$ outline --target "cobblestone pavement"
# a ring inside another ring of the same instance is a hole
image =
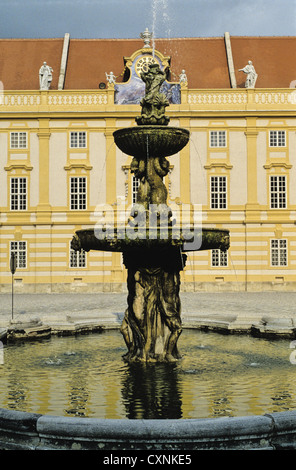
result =
[[[192,317],[203,317],[216,315],[220,317],[232,315],[245,315],[249,317],[260,317],[265,316],[281,318],[287,317],[296,319],[296,292],[262,292],[258,293],[248,292],[208,293],[200,292],[181,292],[182,315]],[[124,313],[127,303],[127,293],[98,293],[84,294],[73,293],[69,294],[15,294],[13,314],[15,320],[27,316],[34,316],[47,321],[51,318],[62,319],[69,315],[74,315],[82,320],[96,314],[105,315],[111,314],[120,315]],[[11,318],[12,302],[11,294],[0,294],[0,326]]]

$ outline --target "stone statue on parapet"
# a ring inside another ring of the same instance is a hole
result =
[[[117,77],[114,75],[112,71],[111,70],[110,74],[107,74],[105,71],[106,77],[106,78],[109,84],[115,84],[116,80]]]
[[[247,65],[244,68],[240,69],[239,70],[239,71],[243,71],[247,75],[245,84],[245,88],[254,88],[258,76],[253,65],[251,60],[249,60]]]
[[[46,62],[43,62],[43,64],[40,69],[39,72],[39,78],[40,90],[49,90],[52,80],[52,74],[53,70],[52,67],[48,66]]]
[[[184,69],[181,72],[180,76],[179,74],[179,81],[181,85],[187,85],[188,81],[186,73]]]

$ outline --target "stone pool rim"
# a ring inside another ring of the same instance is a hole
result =
[[[54,416],[0,408],[0,450],[171,450],[296,450],[296,410],[245,416],[196,419],[155,419],[151,420],[107,419]],[[295,328],[270,318],[270,322],[254,322],[254,318],[239,322],[235,315],[224,318],[189,318],[183,327],[232,334],[252,334],[263,337],[291,338],[295,336]],[[92,317],[80,322],[75,315],[68,317],[66,324],[55,324],[51,321],[49,335],[65,335],[114,329],[119,328],[118,319],[99,322]],[[40,326],[48,326],[37,322],[38,326],[34,324],[22,329],[28,339],[37,339]],[[8,338],[9,326],[0,330],[2,341]],[[13,328],[20,325],[9,325]]]
[[[11,410],[0,408],[0,450],[95,450],[99,451],[114,450],[190,450],[296,450],[296,410],[259,415],[254,415],[239,417],[226,417],[203,419],[173,419],[169,420],[153,419],[147,420],[107,419],[72,417],[65,417]]]

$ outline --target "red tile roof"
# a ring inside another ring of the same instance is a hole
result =
[[[3,83],[4,90],[34,90],[39,89],[39,70],[45,60],[53,69],[53,78],[51,87],[57,90],[63,43],[63,39],[0,39],[0,79]]]
[[[171,63],[172,81],[177,81],[182,69],[186,70],[190,88],[226,88],[230,86],[225,47],[223,38],[202,39],[193,38],[187,39],[156,40],[156,47],[163,55],[171,57]],[[100,82],[106,82],[105,72],[112,71],[118,77],[117,81],[121,80],[124,67],[123,57],[127,57],[144,46],[142,40],[74,40],[70,41],[67,71],[65,87],[69,89],[80,88],[84,89],[97,88]]]
[[[289,88],[291,81],[296,80],[296,37],[235,37],[231,36],[231,41],[233,58],[237,83],[237,87],[244,87],[246,75],[242,72],[237,71],[246,65],[248,60],[252,60],[254,66],[258,77],[256,84],[256,88]]]
[[[230,83],[224,36],[215,38],[188,38],[156,39],[155,47],[163,54],[171,57],[171,81],[177,81],[182,69],[186,70],[189,88],[230,88]],[[286,88],[290,86],[291,81],[296,80],[296,37],[231,37],[231,41],[235,73],[238,87],[244,87],[245,79],[245,74],[237,71],[246,65],[248,60],[252,60],[258,75],[256,88]],[[64,89],[97,89],[100,82],[106,82],[105,72],[112,71],[118,77],[116,81],[121,81],[124,68],[123,58],[131,55],[144,45],[142,39],[70,39],[67,66]],[[0,78],[6,90],[39,90],[39,70],[44,60],[54,69],[51,89],[57,89],[63,45],[63,38],[55,39],[0,39]]]

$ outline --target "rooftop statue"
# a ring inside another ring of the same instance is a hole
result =
[[[117,78],[113,73],[111,70],[110,74],[104,73],[106,74],[106,78],[110,85],[111,84],[115,84],[116,78]]]
[[[165,94],[159,92],[161,86],[166,78],[165,72],[160,69],[159,64],[149,64],[148,72],[142,72],[141,77],[145,84],[145,95],[140,104],[142,108],[141,116],[136,119],[138,125],[167,125],[169,121],[169,118],[165,116],[165,108],[170,104]]]
[[[249,60],[247,65],[244,68],[240,69],[239,70],[239,71],[243,71],[247,75],[245,84],[245,88],[254,88],[258,76],[252,63],[253,62]]]
[[[52,74],[53,70],[52,67],[48,66],[46,62],[43,62],[43,64],[40,69],[39,72],[39,76],[40,90],[49,90],[52,80]]]
[[[181,74],[179,76],[179,81],[181,85],[187,85],[188,81],[186,73],[187,72],[183,69],[181,72]]]

